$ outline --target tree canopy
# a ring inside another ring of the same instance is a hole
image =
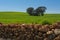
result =
[[[41,6],[35,9],[32,7],[27,8],[27,13],[32,16],[39,16],[39,15],[43,16],[45,11],[46,11],[47,8],[45,6]]]

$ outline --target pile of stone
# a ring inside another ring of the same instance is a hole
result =
[[[37,24],[4,24],[0,23],[0,40],[60,40],[60,22],[56,22],[58,23],[55,23],[51,25],[45,24],[47,25]]]

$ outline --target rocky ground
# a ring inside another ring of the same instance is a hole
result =
[[[47,25],[37,24],[4,24],[0,23],[0,40],[60,40],[60,22],[55,23],[50,25],[46,24]]]

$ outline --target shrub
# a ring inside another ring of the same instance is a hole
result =
[[[46,24],[50,25],[51,23],[45,20],[42,22],[42,25],[46,25]]]

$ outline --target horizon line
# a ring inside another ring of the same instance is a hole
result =
[[[27,12],[25,11],[0,11],[1,12]],[[45,12],[46,15],[46,13],[51,14],[56,14],[56,13],[60,14],[60,12]]]

